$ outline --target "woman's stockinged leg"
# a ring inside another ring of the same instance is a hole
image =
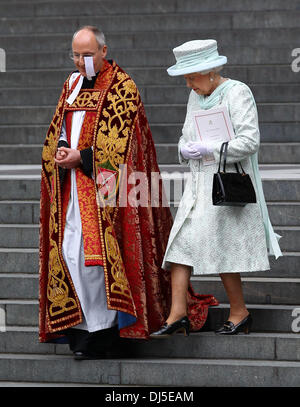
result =
[[[243,294],[241,278],[239,273],[223,273],[219,275],[221,278],[230,303],[230,312],[228,320],[234,323],[235,325],[245,318],[249,313],[246,307]]]
[[[187,315],[187,295],[190,278],[191,271],[191,267],[186,265],[171,263],[171,276],[172,298],[172,302],[170,314],[167,320],[167,324],[171,324],[174,322]]]

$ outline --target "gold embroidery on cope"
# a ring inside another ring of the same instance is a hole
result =
[[[52,173],[54,169],[55,163],[53,159],[56,151],[58,138],[58,134],[61,126],[61,120],[59,112],[63,106],[63,98],[60,98],[53,120],[52,120],[50,129],[46,137],[45,144],[43,150],[42,157],[45,162],[44,166],[47,173]]]
[[[47,314],[48,328],[50,332],[54,332],[53,324],[55,325],[60,321],[72,318],[74,315],[52,320],[52,317],[77,308],[78,306],[76,299],[70,298],[69,288],[65,281],[67,277],[59,255],[60,251],[54,236],[59,232],[59,226],[57,221],[58,211],[58,204],[57,195],[60,191],[57,187],[57,182],[59,185],[58,172],[53,158],[55,155],[56,151],[64,114],[64,102],[67,91],[67,87],[65,87],[60,98],[44,144],[43,152],[44,168],[48,176],[45,177],[42,170],[43,178],[48,179],[50,183],[46,182],[50,197],[49,241],[50,245],[48,267],[47,299],[51,303],[47,308]]]
[[[59,258],[58,248],[56,242],[52,238],[53,234],[57,233],[58,229],[58,225],[55,219],[55,215],[57,212],[57,203],[55,198],[51,203],[50,210],[49,232],[50,240],[49,267],[47,293],[47,297],[51,304],[49,308],[49,312],[51,316],[54,316],[77,307],[76,301],[69,297],[69,291],[68,287],[64,281],[65,275],[62,265]],[[54,188],[53,195],[56,196],[56,181],[52,182],[52,187]],[[53,171],[53,176],[55,179],[56,172]]]
[[[139,94],[134,82],[130,79],[126,73],[118,72],[116,76],[118,81],[111,87],[111,91],[107,95],[108,106],[102,110],[102,115],[104,119],[100,121],[96,137],[95,162],[97,175],[105,170],[116,171],[115,187],[109,191],[109,199],[118,193],[119,179],[119,165],[125,163],[125,157],[128,146],[128,140],[131,133],[139,98]],[[107,256],[107,260],[111,267],[111,275],[114,281],[110,285],[111,293],[117,294],[127,298],[132,302],[132,298],[119,247],[117,240],[113,233],[113,228],[111,218],[112,212],[116,209],[109,206],[109,201],[107,198],[105,204],[101,212],[103,220],[107,222],[108,224],[104,231],[104,240]],[[98,195],[97,199],[104,200],[104,196],[98,190]],[[128,303],[128,301],[119,298],[115,301]]]
[[[131,299],[131,293],[128,284],[120,251],[118,244],[112,233],[112,226],[106,228],[105,233],[105,241],[107,253],[107,258],[112,266],[111,271],[112,276],[115,281],[111,286],[111,292],[115,293],[120,294]]]
[[[133,81],[129,79],[124,82],[121,82],[129,76],[127,74],[119,72],[117,75],[119,82],[112,86],[115,94],[109,92],[106,99],[111,102],[109,106],[101,112],[107,119],[100,122],[97,138],[97,146],[98,150],[96,154],[96,158],[103,168],[113,169],[118,170],[118,166],[124,162],[124,155],[132,121],[131,112],[136,112],[137,108],[137,104],[136,102],[139,96],[137,89]]]
[[[98,110],[103,94],[104,96],[104,91],[100,90],[95,91],[95,90],[86,89],[82,89],[77,96],[75,100],[72,104],[73,105],[67,105],[66,108],[68,110]]]

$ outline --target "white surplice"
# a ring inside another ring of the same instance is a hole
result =
[[[113,310],[108,310],[107,305],[103,267],[99,266],[84,266],[84,260],[83,237],[77,190],[75,169],[71,169],[71,186],[70,197],[67,210],[66,219],[62,249],[64,259],[67,265],[80,302],[83,314],[83,322],[73,328],[84,329],[93,332],[103,329],[109,328],[117,324],[117,312]],[[71,138],[71,143],[70,148],[76,149],[77,147],[85,115],[85,111],[74,111],[72,119]],[[60,140],[67,140],[64,120]],[[71,86],[78,74],[72,74],[69,85]]]

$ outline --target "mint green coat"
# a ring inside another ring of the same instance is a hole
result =
[[[178,146],[180,164],[189,164],[191,172],[191,176],[188,180],[178,209],[170,235],[162,267],[166,268],[170,262],[192,266],[194,275],[216,274],[220,273],[261,271],[270,269],[268,254],[274,254],[276,258],[282,255],[278,242],[280,236],[275,234],[269,219],[257,163],[257,154],[260,142],[260,137],[256,104],[251,91],[248,86],[241,82],[230,79],[222,83],[209,97],[200,96],[191,90],[187,107],[187,114]],[[184,160],[180,153],[181,145],[190,141],[197,141],[197,136],[194,128],[193,113],[202,109],[208,109],[222,106],[227,107],[232,123],[235,135],[234,139],[229,142],[227,157],[227,172],[235,171],[234,163],[241,161],[244,169],[251,177],[256,192],[257,204],[248,204],[244,207],[216,206],[212,204],[212,189],[213,175],[217,170],[221,143],[215,144],[213,152],[216,163],[204,167],[202,160]]]

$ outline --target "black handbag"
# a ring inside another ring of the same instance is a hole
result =
[[[228,141],[222,144],[220,151],[220,158],[218,172],[214,174],[213,180],[212,197],[213,205],[226,206],[244,206],[248,203],[256,203],[256,195],[250,176],[246,174],[240,162],[234,164],[237,172],[236,173],[226,172],[226,164]],[[224,155],[223,171],[220,171],[222,158],[223,153]],[[239,171],[238,164],[240,165],[242,172]]]

